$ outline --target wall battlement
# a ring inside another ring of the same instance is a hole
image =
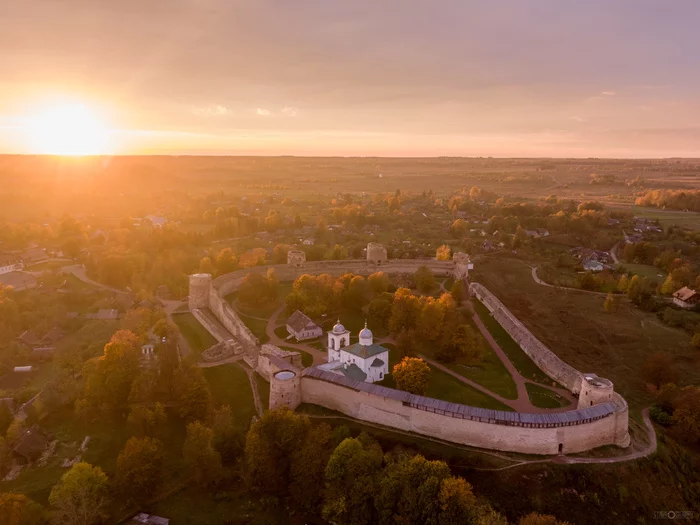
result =
[[[270,408],[288,406],[293,409],[303,402],[320,405],[358,419],[459,443],[483,448],[533,454],[575,453],[610,444],[626,447],[629,443],[627,402],[613,390],[613,384],[592,374],[582,374],[561,360],[542,343],[492,294],[480,284],[472,283],[469,288],[471,294],[479,298],[503,327],[545,373],[579,396],[579,408],[567,412],[542,415],[495,411],[444,402],[374,385],[348,380],[341,376],[313,368],[302,371],[300,353],[284,351],[273,345],[261,345],[224,298],[238,289],[245,276],[251,272],[264,273],[272,267],[281,281],[294,280],[302,275],[327,273],[336,276],[349,272],[366,276],[378,271],[394,274],[408,274],[425,265],[437,275],[466,279],[470,264],[468,254],[455,254],[453,261],[438,261],[434,259],[409,259],[387,260],[380,245],[374,245],[366,260],[324,261],[307,262],[299,253],[289,253],[287,264],[239,270],[212,280],[209,274],[190,275],[190,309],[208,308],[243,347],[246,362],[271,383]]]

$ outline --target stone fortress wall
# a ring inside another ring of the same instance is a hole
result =
[[[580,399],[578,409],[551,415],[549,420],[528,419],[526,414],[490,411],[494,415],[476,418],[464,414],[483,409],[450,404],[453,408],[448,411],[417,406],[395,399],[401,392],[381,387],[369,393],[364,386],[337,376],[329,380],[310,374],[315,368],[303,371],[299,354],[282,350],[273,345],[261,345],[224,298],[238,289],[245,276],[251,272],[267,273],[268,268],[274,268],[280,281],[292,281],[304,274],[326,273],[337,276],[350,272],[365,276],[378,271],[394,274],[410,274],[424,264],[437,275],[466,279],[470,261],[466,254],[455,254],[452,261],[413,259],[387,260],[380,244],[368,248],[367,260],[324,261],[307,262],[302,251],[290,251],[287,264],[251,268],[230,273],[213,280],[208,274],[196,274],[190,277],[190,308],[192,312],[207,307],[216,318],[242,344],[246,362],[271,382],[270,408],[285,406],[295,408],[302,402],[320,405],[358,419],[466,445],[512,452],[539,454],[575,453],[610,444],[625,447],[629,445],[627,404],[619,394],[614,393],[610,382],[591,374],[582,374],[562,361],[537,339],[482,285],[470,284],[470,292],[478,297],[531,358],[548,376],[564,385],[574,393],[586,396],[585,403],[598,410],[586,410]],[[197,318],[205,318],[205,327],[211,331],[211,322],[200,312]],[[444,402],[423,398],[437,406]]]

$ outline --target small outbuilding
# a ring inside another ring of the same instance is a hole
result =
[[[30,464],[37,460],[46,449],[50,441],[50,435],[36,424],[24,432],[15,445],[12,450],[12,456],[13,462],[17,465],[23,465]]]
[[[323,330],[306,315],[298,309],[287,319],[286,327],[289,334],[295,337],[297,341],[307,340],[319,337],[323,334]]]

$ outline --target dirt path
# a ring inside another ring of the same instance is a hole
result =
[[[541,385],[523,377],[498,344],[493,337],[477,314],[475,313],[472,319],[482,335],[486,340],[507,369],[516,385],[518,397],[513,408],[520,412],[531,413],[542,413],[561,412],[571,410],[575,407],[576,400],[569,391],[562,389],[550,387],[546,385]],[[561,408],[551,409],[544,409],[535,406],[530,402],[526,387],[526,383],[532,383],[550,390],[555,393],[560,395],[569,401],[570,405]]]
[[[127,295],[128,292],[109,286],[103,284],[93,280],[87,277],[86,271],[82,265],[71,265],[62,267],[62,271],[65,273],[69,273],[73,275],[80,280],[88,284],[123,295]]]
[[[283,304],[275,311],[268,321],[266,328],[266,334],[269,339],[268,343],[277,346],[284,346],[307,352],[313,356],[313,366],[327,363],[327,353],[309,345],[302,343],[295,343],[282,339],[276,335],[274,331],[277,325],[277,320],[281,313],[284,311],[285,305]]]
[[[600,296],[607,297],[607,292],[598,292],[576,288],[565,287],[561,286],[557,286],[547,283],[539,278],[537,275],[537,267],[531,267],[531,272],[533,280],[538,284],[547,287],[576,292],[596,295]]]

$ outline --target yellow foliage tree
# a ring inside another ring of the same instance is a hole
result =
[[[430,368],[424,360],[419,358],[404,357],[401,362],[395,365],[392,372],[397,388],[417,395],[424,395],[427,390],[431,372]]]

